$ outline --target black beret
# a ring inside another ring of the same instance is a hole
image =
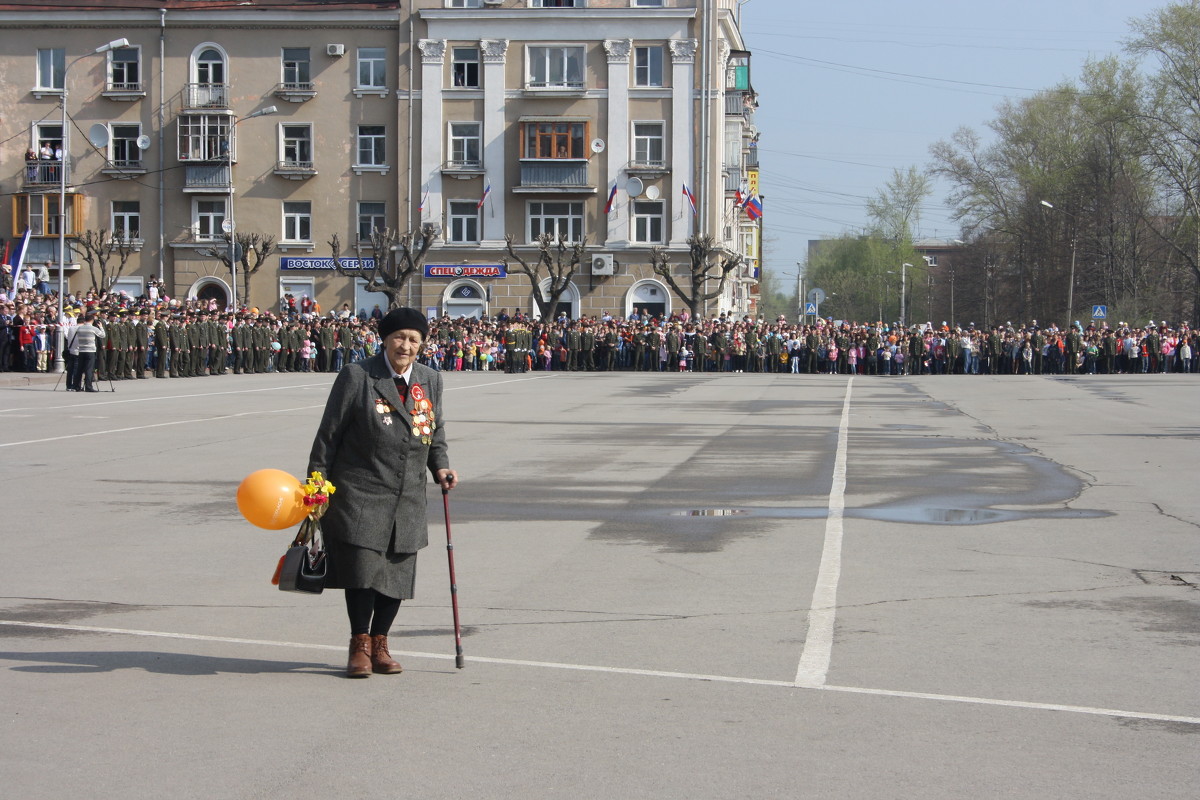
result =
[[[424,341],[428,336],[428,321],[422,313],[415,309],[408,307],[404,307],[390,310],[382,319],[379,324],[380,339],[385,339],[391,334],[398,330],[406,329],[418,331]]]

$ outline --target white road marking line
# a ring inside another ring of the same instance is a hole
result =
[[[139,426],[71,434],[34,440],[0,443],[0,448],[3,448],[106,435],[131,432],[169,426],[202,423],[266,414],[273,414],[324,408],[325,403],[281,409],[271,409],[183,420],[176,420]],[[530,377],[468,386],[447,387],[444,391],[452,391],[486,387],[508,383],[542,379],[549,376]],[[206,397],[212,394],[236,394],[241,392],[230,392],[195,395],[185,397]],[[131,401],[113,401],[114,402],[138,402],[138,400]],[[69,408],[79,408],[82,406],[72,406]]]
[[[796,676],[796,684],[808,688],[824,687],[830,665],[836,615],[836,599],[841,567],[847,460],[847,443],[852,384],[852,376],[847,382],[840,424],[830,493],[823,551],[809,612],[806,638]]]
[[[563,670],[761,686],[946,702],[1135,719],[1200,725],[1200,717],[1162,714],[1106,708],[905,691],[829,685],[805,686],[786,681],[670,671],[598,666],[529,660],[468,656],[466,661],[475,663]],[[240,644],[338,652],[345,652],[345,646],[179,633],[66,624],[0,620],[0,625],[40,629],[96,633],[230,644]],[[410,651],[392,651],[398,656],[449,661],[456,657],[451,654]]]
[[[244,389],[216,392],[205,392],[192,394],[157,396],[111,400],[81,401],[77,403],[55,406],[4,409],[0,409],[0,415],[7,415],[15,411],[42,411],[84,409],[107,405],[137,403],[179,399],[189,399],[201,397],[210,397],[278,391],[284,390],[320,387],[329,385],[325,383],[313,383],[270,387],[254,389]]]

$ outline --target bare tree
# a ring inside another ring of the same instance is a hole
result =
[[[548,322],[553,320],[560,298],[566,291],[583,257],[584,246],[582,242],[569,243],[561,234],[556,240],[550,233],[542,233],[537,238],[538,255],[531,263],[516,253],[513,245],[514,237],[510,234],[505,237],[508,254],[517,262],[519,271],[526,275],[530,282],[533,296],[538,306],[541,319]],[[549,280],[549,284],[543,293],[541,287],[543,267]],[[507,269],[509,261],[502,259]]]
[[[136,231],[124,236],[116,235],[104,228],[98,230],[85,230],[75,241],[74,245],[81,258],[87,264],[93,287],[99,291],[107,292],[121,276],[129,258],[134,251],[133,241],[137,235]],[[117,263],[109,266],[114,256],[118,259]]]
[[[665,280],[671,288],[688,307],[693,317],[700,316],[707,301],[720,296],[730,273],[743,262],[742,256],[717,246],[713,237],[709,235],[694,235],[687,239],[690,260],[687,278],[684,282],[688,287],[686,292],[674,275],[668,253],[661,248],[653,248],[650,253],[651,266],[654,273]],[[710,280],[717,280],[716,287],[710,291],[708,287]]]
[[[369,266],[364,256],[362,240],[356,240],[354,247],[357,260],[357,267],[349,267],[342,262],[340,236],[335,233],[329,243],[335,267],[340,275],[365,280],[367,291],[382,292],[388,299],[388,310],[404,306],[405,286],[422,267],[428,251],[439,234],[438,226],[427,223],[422,226],[419,232],[402,233],[391,229],[372,231],[369,244],[373,258]]]
[[[240,296],[241,303],[247,307],[251,306],[250,297],[250,278],[258,272],[267,259],[274,251],[276,240],[273,235],[251,232],[240,232],[235,234],[236,247],[235,253],[241,269],[242,285]],[[221,248],[206,248],[198,251],[200,255],[217,259],[225,266],[226,270],[230,270],[230,254],[229,250],[230,234],[224,234],[225,247]]]

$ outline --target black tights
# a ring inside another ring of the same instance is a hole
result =
[[[369,588],[367,589],[345,589],[345,597],[347,610],[350,621],[352,635],[368,634],[373,635],[387,635],[398,612],[401,604],[401,599],[389,597]]]

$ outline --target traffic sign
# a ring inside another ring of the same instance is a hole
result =
[[[1092,310],[1092,319],[1107,319],[1107,309],[1106,305],[1093,305]]]
[[[818,313],[818,309],[817,304],[812,302],[805,303],[804,315],[814,315],[814,316]]]

